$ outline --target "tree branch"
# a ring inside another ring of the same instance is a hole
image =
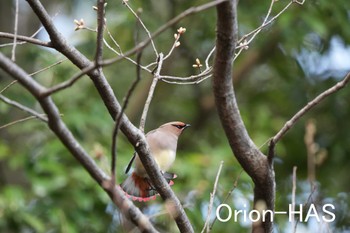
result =
[[[103,38],[104,32],[105,20],[104,15],[105,17],[105,0],[98,0],[97,3],[97,34],[96,45],[95,62],[97,65],[98,67],[101,62],[103,58],[103,52],[104,36]]]
[[[267,157],[263,155],[252,141],[248,134],[241,117],[236,100],[234,89],[232,83],[232,65],[234,57],[238,30],[237,25],[236,0],[225,2],[217,6],[217,36],[213,75],[213,89],[215,101],[220,119],[232,150],[235,156],[243,168],[253,180],[255,185],[254,192],[254,208],[260,211],[264,209],[274,210],[274,174],[272,164],[268,163]],[[264,222],[260,222],[257,224],[253,224],[253,232],[273,232],[272,220],[268,219]]]
[[[11,76],[17,80],[22,85],[34,96],[36,97],[48,118],[48,125],[64,145],[88,172],[95,181],[102,187],[103,187],[114,202],[130,220],[142,230],[146,232],[157,232],[145,216],[141,213],[139,209],[134,206],[131,201],[127,199],[121,189],[114,186],[110,188],[108,185],[110,178],[98,167],[94,161],[80,145],[76,140],[63,121],[62,121],[57,107],[50,97],[41,98],[40,95],[45,88],[32,79],[28,74],[1,53],[0,54],[0,67]]]
[[[347,84],[350,80],[350,72],[349,72],[342,81],[339,82],[335,84],[335,85],[323,92],[311,101],[300,110],[288,121],[285,124],[279,132],[273,137],[271,141],[272,141],[274,145],[287,133],[290,128],[294,126],[299,119],[328,96],[338,91],[347,85]]]
[[[0,94],[0,99],[4,102],[21,110],[28,113],[37,118],[47,123],[48,121],[48,119],[41,114],[21,104],[6,97]]]
[[[160,53],[158,58],[157,59],[158,63],[157,65],[157,69],[154,74],[153,80],[149,91],[148,96],[145,103],[141,118],[140,123],[140,127],[139,127],[142,132],[144,132],[145,124],[148,112],[149,107],[152,100],[155,88],[159,79],[160,73],[161,67],[162,69],[163,59],[163,55],[164,54]]]
[[[162,198],[173,203],[174,212],[171,213],[176,222],[178,227],[181,232],[193,232],[192,227],[186,215],[180,202],[172,190],[169,186],[159,170],[158,166],[150,155],[150,152],[144,134],[131,123],[124,113],[121,120],[121,130],[135,148],[154,185]],[[95,65],[90,61],[75,48],[67,43],[63,36],[58,31],[45,9],[41,4],[39,0],[27,0],[30,5],[46,29],[51,39],[54,48],[63,54],[77,66],[82,70]],[[121,107],[115,96],[113,91],[103,74],[102,71],[95,69],[86,73],[91,78],[103,101],[113,119],[121,112]],[[133,219],[135,224],[138,216],[132,216],[128,216]],[[135,52],[140,51],[140,48],[136,48]],[[45,91],[42,89],[40,94]]]

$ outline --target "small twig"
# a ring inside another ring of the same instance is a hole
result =
[[[103,43],[104,39],[103,37],[105,22],[105,17],[104,19],[105,13],[105,0],[98,0],[97,3],[97,36],[96,45],[95,62],[98,66],[100,64],[103,58]]]
[[[261,30],[269,25],[273,22],[289,8],[293,3],[297,3],[301,5],[300,3],[295,0],[291,0],[281,11],[269,20],[268,19],[270,16],[273,6],[276,1],[277,0],[271,0],[271,4],[270,5],[267,13],[262,24],[257,28],[241,37],[242,38],[238,40],[236,47],[237,50],[238,48],[238,52],[236,52],[234,56],[234,60],[240,55],[243,50],[247,50],[249,47],[249,45],[261,31]],[[245,39],[249,38],[249,40]]]
[[[210,68],[203,71],[200,74],[196,75],[192,75],[188,77],[182,77],[170,76],[162,75],[158,78],[160,78],[160,80],[165,81],[176,82],[174,81],[187,82],[185,83],[189,82],[196,81],[200,80],[205,79],[212,76],[212,67],[210,67]]]
[[[292,213],[296,212],[295,211],[295,204],[296,188],[296,176],[297,166],[294,166],[293,168],[292,185],[293,185],[292,188],[292,202],[291,200],[292,208]],[[291,223],[294,229],[294,224],[296,224],[295,221],[294,214],[292,214],[291,219]]]
[[[146,67],[139,64],[135,61],[129,57],[125,56],[124,55],[122,51],[120,46],[114,38],[108,28],[107,26],[106,29],[107,33],[113,42],[116,47],[117,45],[117,49],[118,47],[119,52],[116,50],[110,45],[108,43],[105,39],[104,42],[104,43],[107,47],[109,49],[113,52],[119,56],[123,56],[126,60],[137,66],[140,66],[140,68],[150,73],[151,73],[151,70]]]
[[[209,53],[205,61],[206,69],[209,69],[210,68],[209,64],[209,60],[214,52],[216,47],[214,46],[213,48]]]
[[[47,42],[43,41],[33,38],[37,33],[35,33],[30,37],[19,35],[16,36],[17,40],[16,44],[18,45],[21,44],[29,43],[45,47],[53,48],[51,42]],[[2,32],[0,32],[0,38],[4,38],[13,39],[15,38],[15,35],[10,33]],[[13,46],[14,43],[8,43],[6,44],[1,44],[0,47]],[[42,29],[40,28],[38,31],[39,31]],[[17,42],[20,41],[22,42]]]
[[[350,72],[349,72],[342,81],[339,82],[335,84],[335,85],[323,92],[311,101],[294,115],[289,121],[287,121],[280,131],[272,138],[273,143],[275,144],[287,133],[289,129],[295,125],[297,121],[311,109],[318,104],[324,99],[328,96],[338,91],[344,87],[346,86],[346,85],[350,80]]]
[[[50,88],[46,89],[41,95],[43,97],[45,97],[54,94],[54,93],[67,88],[71,86],[82,77],[86,74],[97,68],[97,64],[93,64],[83,69],[78,73],[68,80]]]
[[[241,170],[236,178],[234,182],[234,184],[232,188],[228,193],[225,198],[221,203],[221,204],[225,204],[226,203],[228,199],[236,188],[237,188],[238,184],[238,181],[243,171],[243,169],[241,169]],[[215,217],[209,229],[212,230],[213,226],[217,219],[217,218],[216,214]]]
[[[149,91],[148,95],[142,114],[140,122],[140,127],[139,127],[142,132],[144,132],[145,124],[148,112],[149,107],[153,97],[154,91],[160,76],[160,72],[162,67],[163,61],[163,55],[164,54],[160,53],[158,59],[157,57],[158,63],[158,65],[156,70],[154,74],[153,80]]]
[[[311,187],[313,188],[312,189],[309,196],[308,197],[307,201],[303,204],[303,208],[304,207],[310,204],[312,200],[312,197],[317,188],[315,185]],[[298,223],[300,222],[299,219],[299,218],[295,221],[294,230],[293,228],[293,233],[296,233]]]
[[[159,55],[154,43],[153,38],[152,40],[152,36],[150,32],[143,22],[139,16],[129,5],[127,0],[123,0],[123,4],[126,5],[126,6],[132,13],[142,26],[146,32],[148,36],[148,38],[149,38],[154,51],[156,55],[156,57],[159,57]]]
[[[127,93],[124,99],[122,107],[121,112],[116,116],[115,123],[112,135],[112,150],[111,148],[112,153],[111,170],[111,176],[112,176],[111,180],[113,185],[115,185],[115,176],[116,172],[115,171],[116,167],[117,155],[117,148],[116,150],[117,144],[117,138],[121,122],[122,117],[127,106],[130,98],[136,87],[138,83],[141,79],[141,73],[140,66],[136,66],[136,79],[132,84]],[[137,62],[139,65],[141,58],[142,54],[141,50],[137,55]]]
[[[195,7],[193,7],[189,8],[183,12],[167,22],[167,23],[158,28],[151,36],[152,39],[156,38],[159,35],[170,27],[174,25],[184,18],[185,18],[190,15],[201,12],[216,6],[221,3],[225,2],[230,0],[217,0]],[[105,60],[103,62],[101,65],[105,66],[113,64],[125,58],[134,54],[138,51],[144,49],[150,42],[151,44],[151,39],[147,38],[132,49],[124,53],[124,56],[114,58]]]
[[[209,225],[211,213],[214,202],[215,195],[217,188],[218,183],[220,175],[223,165],[224,161],[221,161],[220,164],[216,177],[214,184],[213,191],[214,192],[210,193],[210,201],[209,201],[207,217],[203,228],[201,232],[202,233],[206,230],[207,233],[210,231]]]
[[[0,92],[0,94],[1,94],[13,85],[19,81],[15,80],[13,81],[2,89]]]
[[[15,14],[14,31],[13,45],[12,50],[11,60],[13,61],[17,60],[15,58],[15,54],[17,42],[18,26],[18,22],[19,6],[19,0],[16,0]]]
[[[37,118],[45,122],[47,122],[48,121],[46,117],[43,117],[43,114],[41,114],[19,103],[4,96],[0,94],[0,99],[7,104],[8,104],[17,108],[21,110],[30,114],[36,118]]]
[[[29,76],[33,76],[37,74],[45,71],[52,68],[53,67],[60,64],[65,61],[69,59],[66,58],[64,58],[48,66],[34,72],[29,74]]]
[[[19,123],[29,120],[34,119],[38,119],[38,117],[36,116],[30,116],[28,117],[14,121],[1,126],[0,125],[0,130],[1,130],[8,127],[16,124]],[[41,114],[44,115],[46,114]]]

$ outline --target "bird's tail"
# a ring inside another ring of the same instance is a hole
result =
[[[158,194],[153,185],[151,181],[148,177],[142,177],[137,174],[133,172],[130,176],[129,175],[120,186],[128,197],[135,201],[144,202],[151,200],[154,200]],[[163,175],[164,177],[167,181],[169,185],[173,185],[174,184],[173,179],[177,178],[176,174],[170,173],[165,172]]]

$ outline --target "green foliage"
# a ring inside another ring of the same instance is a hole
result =
[[[263,30],[250,46],[236,61],[234,67],[236,74],[234,84],[241,113],[250,135],[263,152],[267,151],[267,142],[283,125],[289,118],[314,97],[337,82],[341,76],[337,76],[328,70],[320,74],[311,72],[301,58],[301,51],[307,51],[306,55],[314,52],[319,57],[330,53],[331,39],[337,36],[347,45],[350,41],[350,31],[347,27],[348,18],[348,0],[309,0],[302,6],[295,4],[275,22]],[[106,232],[111,229],[114,216],[106,212],[109,198],[42,122],[30,120],[0,130],[0,232]],[[189,123],[193,126],[185,132],[179,143],[178,157],[172,171],[178,175],[173,188],[186,207],[186,211],[196,232],[200,232],[206,217],[208,203],[220,161],[224,162],[213,210],[221,203],[237,181],[237,186],[225,203],[233,208],[241,208],[246,202],[249,209],[252,202],[253,183],[234,158],[218,119],[211,90],[210,79],[196,85],[173,85],[161,83],[157,86],[146,124],[146,132],[166,122],[178,119]],[[275,167],[277,184],[276,210],[285,210],[291,201],[291,177],[293,166],[298,166],[298,179],[297,198],[299,203],[306,203],[310,192],[307,181],[307,155],[304,141],[305,125],[308,119],[315,119],[317,130],[315,141],[319,148],[326,152],[326,157],[317,166],[316,175],[318,184],[317,203],[335,203],[336,223],[329,225],[336,233],[350,228],[348,170],[350,163],[349,123],[350,113],[350,89],[346,88],[323,102],[294,126],[277,146]],[[88,77],[84,77],[71,87],[53,96],[65,122],[78,140],[103,170],[109,173],[110,150],[113,121]],[[212,9],[187,17],[155,39],[156,47],[164,53],[168,52],[173,42],[173,35],[180,26],[186,27],[187,31],[181,39],[181,44],[166,62],[161,74],[181,76],[191,75],[197,72],[192,66],[197,56],[202,62],[215,43],[215,10]],[[106,13],[108,28],[121,46],[124,52],[134,47],[134,32],[139,30],[140,40],[148,37],[141,28],[135,29],[136,19],[119,1],[109,1]],[[134,9],[143,8],[141,17],[152,33],[168,20],[192,6],[202,4],[207,1],[129,1]],[[63,58],[53,51],[30,45],[17,46],[17,63],[30,73],[50,65]],[[130,85],[136,79],[136,67],[126,60],[103,69],[119,100],[123,99]],[[256,28],[262,23],[270,2],[240,1],[238,11],[240,36]],[[33,77],[45,86],[51,86],[68,79],[79,71],[67,60]],[[149,88],[151,76],[142,71],[142,78],[130,100],[127,110],[128,116],[137,126]],[[72,24],[63,26],[73,33],[74,27],[73,19],[80,19],[84,9],[92,9],[93,1],[53,1],[47,5],[49,9],[60,8],[59,14],[71,19]],[[80,29],[68,38],[84,54],[93,59],[95,51],[95,33]],[[133,152],[133,148],[121,134],[118,139],[117,181],[121,182],[125,178],[124,171]],[[18,84],[14,84],[2,94],[40,112],[39,104]],[[223,223],[216,221],[212,232],[248,232],[251,225],[240,221]],[[29,115],[0,102],[0,126]],[[176,227],[168,215],[152,218],[162,232],[176,232]],[[143,53],[142,64],[154,62],[156,58],[149,46]],[[279,218],[276,223],[276,228],[280,233],[289,227],[286,218]],[[281,0],[276,2],[272,14],[276,14],[289,1]],[[0,72],[0,90],[12,81]],[[149,205],[157,211],[164,209],[163,202],[159,199]],[[83,18],[90,28],[96,27],[94,18]],[[114,53],[105,48],[105,58],[115,57]],[[30,24],[30,34],[40,26],[35,24]],[[0,50],[8,55],[12,51],[8,46]],[[28,22],[34,19],[34,15],[27,15]],[[106,42],[114,44],[106,35]],[[121,226],[117,226],[115,231],[121,230]]]

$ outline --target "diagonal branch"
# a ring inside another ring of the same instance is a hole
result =
[[[42,116],[44,115],[37,112],[32,109],[25,106],[19,103],[4,96],[0,94],[0,99],[4,102],[21,110],[28,113],[37,118],[43,121],[43,122],[47,122],[48,121],[46,117]]]
[[[39,102],[44,111],[47,115],[48,119],[48,125],[60,140],[71,153],[89,173],[94,180],[103,188],[104,188],[116,205],[121,209],[125,216],[132,220],[134,224],[139,226],[137,227],[146,232],[157,232],[145,216],[141,213],[139,209],[133,205],[131,201],[127,199],[121,189],[115,187],[117,186],[110,187],[106,185],[110,179],[96,164],[95,162],[80,145],[62,120],[57,107],[50,97],[41,98],[40,95],[45,88],[31,78],[28,74],[0,52],[0,67],[15,79],[31,93]]]
[[[157,69],[154,74],[153,80],[149,91],[148,96],[145,103],[141,118],[140,123],[140,127],[139,127],[142,132],[144,132],[145,124],[148,112],[149,107],[153,97],[154,91],[156,87],[160,75],[160,71],[162,67],[163,61],[163,55],[164,54],[160,53],[158,59],[157,57],[158,62]]]
[[[279,132],[271,139],[271,143],[274,145],[287,133],[290,128],[294,126],[299,119],[328,96],[338,91],[347,85],[347,84],[350,80],[350,72],[349,72],[342,81],[339,82],[335,84],[335,85],[323,92],[311,101],[300,110],[288,121],[285,124]]]
[[[125,114],[122,114],[121,125],[121,129],[132,145],[134,145],[137,152],[140,156],[141,160],[157,190],[163,199],[169,200],[173,205],[174,212],[172,212],[172,216],[175,220],[180,231],[183,232],[194,232],[188,219],[180,202],[160,172],[156,163],[150,154],[149,147],[145,139],[144,134],[131,123]],[[50,17],[39,0],[27,0],[31,7],[38,17],[50,36],[54,48],[63,54],[77,66],[82,70],[95,65],[90,61],[74,47],[68,44],[68,43],[54,25]],[[93,82],[113,120],[121,111],[121,107],[115,96],[114,92],[103,74],[101,70],[92,69],[94,70],[86,72]],[[137,215],[132,215],[128,211],[126,215],[130,217],[141,229],[139,219],[141,213]],[[122,201],[117,203],[118,206],[123,205]],[[140,48],[136,47],[135,52],[140,51]],[[110,195],[111,189],[105,189]],[[41,90],[39,94],[45,92],[45,90]],[[131,204],[132,209],[136,207]]]
[[[255,185],[254,190],[254,208],[259,211],[266,209],[273,211],[274,207],[274,201],[275,191],[273,165],[268,163],[267,157],[263,155],[250,138],[242,120],[236,99],[232,81],[232,68],[238,31],[237,26],[237,1],[233,0],[221,4],[217,6],[217,14],[218,18],[217,22],[216,45],[215,56],[213,70],[213,89],[217,110],[228,141],[235,156],[243,168],[252,179]],[[266,219],[265,222],[254,222],[252,229],[253,233],[268,232],[273,232],[273,225],[271,219]]]

